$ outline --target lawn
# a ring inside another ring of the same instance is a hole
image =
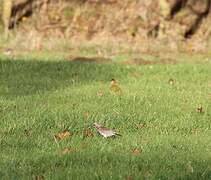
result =
[[[0,63],[0,179],[91,179],[129,179],[211,179],[211,66],[211,62],[201,63],[155,64],[136,66],[110,62],[106,63],[72,62],[64,60],[57,61],[28,59],[10,60],[2,57]],[[121,136],[106,139],[99,135],[93,127],[95,121],[119,132]],[[111,78],[116,78],[123,92],[121,96],[109,90]],[[58,138],[64,131],[69,133],[65,136]],[[203,110],[196,110],[201,106]]]

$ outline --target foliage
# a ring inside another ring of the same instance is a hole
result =
[[[54,48],[54,42],[60,41],[60,43],[69,40],[76,42],[80,41],[104,43],[129,44],[143,44],[149,46],[154,43],[150,40],[154,39],[161,43],[168,44],[171,50],[176,51],[180,48],[180,43],[185,42],[190,42],[191,46],[190,51],[204,51],[209,48],[210,26],[210,8],[209,4],[210,0],[198,1],[188,0],[176,0],[172,1],[160,0],[139,1],[123,0],[108,0],[98,1],[94,0],[80,1],[69,1],[65,0],[55,1],[48,1],[44,0],[36,1],[25,1],[20,6],[14,5],[13,10],[13,14],[11,18],[11,24],[16,24],[15,35],[11,37],[11,41],[20,44],[24,42],[23,38],[16,41],[15,37],[24,37],[24,39],[33,39],[33,43],[29,43],[24,46],[28,47],[37,43],[30,49],[41,49],[44,45],[41,44],[47,39],[52,39],[49,43],[49,50]],[[143,46],[143,51],[147,51],[147,47]],[[65,42],[65,44],[70,44],[70,42]],[[57,49],[59,45],[55,45]]]

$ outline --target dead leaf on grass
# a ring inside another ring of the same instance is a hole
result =
[[[30,135],[31,137],[31,129],[25,129],[24,132],[25,136],[29,137]]]
[[[127,180],[133,180],[133,178],[130,174],[128,177],[127,175]]]
[[[135,126],[139,129],[146,128],[146,124],[142,123],[138,124]]]
[[[195,128],[191,130],[191,133],[195,135],[199,134],[200,133],[200,129],[199,128]]]
[[[171,80],[170,78],[168,82],[170,85],[174,85],[176,81],[175,80],[171,78]]]
[[[142,150],[137,148],[136,148],[132,150],[132,155],[137,156],[141,154]]]
[[[61,140],[67,138],[71,136],[71,134],[68,130],[64,130],[64,131],[59,133],[55,135],[54,136],[55,139],[57,140]]]
[[[198,106],[200,107],[196,107],[198,108],[196,109],[198,113],[203,113],[203,109],[202,106]]]
[[[45,179],[43,175],[37,175],[36,177],[35,175],[35,180],[44,180]]]
[[[70,147],[67,147],[62,150],[62,154],[67,154],[77,151],[75,149]]]
[[[84,129],[83,133],[83,137],[86,137],[84,138],[89,137],[93,137],[95,135],[93,133],[90,129],[86,128],[88,129]]]
[[[102,97],[104,95],[103,90],[102,92],[101,90],[97,92],[97,96],[100,97]]]
[[[89,117],[90,113],[88,112],[84,112],[83,116],[84,114],[84,118],[86,121]]]

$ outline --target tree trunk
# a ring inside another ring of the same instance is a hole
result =
[[[8,31],[10,23],[10,21],[12,10],[12,0],[3,0],[2,19],[4,26],[4,30],[5,36],[7,39],[8,35]]]

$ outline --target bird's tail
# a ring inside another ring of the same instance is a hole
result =
[[[115,135],[120,136],[122,136],[120,133],[116,132]]]

